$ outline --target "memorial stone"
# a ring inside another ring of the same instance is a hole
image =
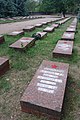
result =
[[[2,35],[0,35],[0,44],[3,44],[1,43],[5,42],[4,36]]]
[[[17,41],[9,46],[11,48],[12,48],[20,50],[24,50],[24,48],[28,48],[33,46],[34,44],[35,46],[35,40],[36,39],[27,37],[23,37]]]
[[[32,80],[25,91],[22,97],[21,98],[20,102],[22,111],[25,112],[32,114],[38,115],[38,116],[42,115],[47,117],[51,120],[60,120],[61,116],[62,108],[64,99],[65,91],[67,80],[69,65],[69,64],[55,62],[49,61],[43,61],[41,65],[34,76]]]
[[[74,40],[75,36],[74,38],[75,34],[74,32],[64,32],[64,33],[61,39],[64,40]]]
[[[53,51],[53,58],[54,56],[57,57],[62,57],[60,56],[66,57],[70,57],[72,55],[73,45],[73,41],[71,41],[59,40],[56,46]]]
[[[24,30],[22,31],[26,32],[30,32],[34,30],[35,28],[35,26],[28,26],[22,29]]]
[[[54,27],[50,26],[52,27],[47,27],[42,31],[45,32],[53,32],[54,31]]]
[[[0,57],[0,78],[3,74],[4,75],[5,72],[9,70],[10,66],[9,65],[9,59],[8,59],[4,57]]]
[[[12,36],[23,35],[24,35],[24,31],[15,31],[10,33],[7,35]]]

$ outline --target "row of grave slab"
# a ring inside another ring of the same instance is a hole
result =
[[[21,109],[23,112],[27,112],[31,114],[34,114],[39,116],[41,115],[45,116],[51,120],[60,120],[62,111],[64,97],[67,80],[68,72],[69,68],[69,64],[68,64],[57,62],[48,61],[44,60],[35,74],[33,78],[23,94],[20,101]],[[65,55],[66,56],[68,52],[70,56],[72,53],[73,43],[74,37],[76,30],[77,23],[77,19],[75,18],[74,20],[66,31],[63,35],[61,39],[62,40],[59,40],[54,50],[53,51],[53,56]],[[15,41],[14,46],[19,46],[19,48],[21,48],[27,44],[28,44],[32,46],[34,43],[35,45],[35,39],[33,38],[26,38],[24,37],[19,40],[18,39],[17,45]],[[9,69],[9,59],[4,58],[0,58],[0,76]],[[59,25],[64,23],[71,18],[67,18],[61,21],[57,22],[57,24],[52,24],[51,26],[44,29],[43,32],[39,32],[39,34],[45,32],[53,32],[55,28],[59,27]],[[24,41],[27,41],[28,39],[28,42],[27,43]],[[22,41],[24,43],[21,45]],[[31,44],[30,43],[30,41],[32,41]],[[11,45],[10,46],[11,48]]]
[[[26,48],[33,46],[35,43],[35,38],[26,37],[22,37],[22,38],[18,40],[14,43],[13,43],[8,47],[13,48],[19,50],[24,50]],[[71,18],[67,18],[62,20],[61,20],[57,22],[55,23],[57,24],[53,24],[49,27],[47,27],[42,31],[44,32],[37,32],[36,35],[39,34],[41,35],[41,39],[42,38],[46,36],[48,32],[53,32],[55,28],[56,28],[60,27],[58,26],[64,23]],[[15,36],[20,35],[24,35],[24,32],[30,32],[34,30],[35,28],[36,27],[42,27],[42,25],[47,25],[47,24],[52,22],[53,21],[49,21],[47,22],[43,22],[40,24],[36,24],[36,26],[30,26],[27,27],[22,30],[24,31],[15,31],[8,34],[8,36]],[[5,42],[4,36],[2,34],[0,37],[0,44],[4,42]]]
[[[9,46],[10,47],[16,49],[21,50],[25,48],[31,47],[31,46],[35,45],[35,39],[33,38],[26,37],[22,37],[22,38],[18,40],[14,43]],[[0,76],[4,74],[9,68],[9,59],[5,57],[0,57]],[[14,31],[14,32],[7,34],[11,36],[23,35],[25,33],[22,31]],[[42,24],[38,24],[35,26],[40,27],[42,27],[40,26],[45,25],[52,22],[53,21],[49,21],[47,22],[43,22]],[[5,39],[3,35],[0,35],[0,44],[4,43],[5,41]],[[26,31],[31,31],[35,29],[35,27],[34,26],[30,26],[26,28]],[[61,21],[65,22],[67,20],[65,19],[57,22],[57,24],[54,24],[56,28],[56,25],[58,27],[61,22]],[[40,33],[42,38],[46,35],[47,35],[47,32],[37,32]]]
[[[23,16],[25,17],[21,16],[19,17],[15,17],[9,18],[11,17],[5,18],[0,18],[0,20],[6,21],[7,20],[11,20],[9,21],[16,20],[26,20],[31,19],[35,19],[46,18],[42,16]]]
[[[73,49],[73,45],[75,37],[76,29],[77,24],[77,20],[76,17],[68,28],[67,27],[66,33],[65,31],[61,38],[62,39],[58,41],[56,46],[54,50],[53,51],[53,56],[58,57],[63,56],[67,57],[71,57]]]
[[[26,37],[22,37],[22,38],[18,40],[14,43],[9,46],[11,48],[17,49],[18,50],[22,50],[26,48],[33,47],[31,46],[35,45],[35,38]],[[62,20],[61,20],[56,23],[57,24],[53,24],[49,27],[47,27],[42,31],[44,32],[38,32],[35,34],[41,34],[41,38],[45,37],[46,36],[48,32],[53,32],[55,28],[56,28],[60,27],[58,26],[64,23],[71,18],[67,18]],[[5,57],[6,58],[0,57],[0,76],[4,74],[9,68],[9,59],[8,59]],[[13,32],[7,35],[15,36],[16,35],[21,35],[25,33],[22,31],[20,32],[16,31],[18,32]],[[4,43],[5,41],[4,37],[2,34],[0,37],[0,44]],[[34,30],[35,27],[33,26],[31,26],[26,29],[30,31]],[[42,23],[45,25],[46,24],[51,22],[49,21],[47,22]]]
[[[48,119],[53,120],[60,120],[61,118],[62,109],[63,105],[64,98],[66,85],[67,81],[68,72],[69,68],[69,64],[61,63],[57,62],[47,61],[44,60],[39,68],[36,73],[29,85],[25,91],[22,97],[20,102],[21,104],[21,108],[23,112],[27,112],[32,114],[41,115],[48,117]],[[69,27],[63,35],[61,40],[59,41],[58,42],[53,52],[53,54],[57,54],[57,56],[62,55],[62,54],[66,56],[66,54],[67,54],[71,55],[72,53],[73,43],[74,37],[76,30],[77,23],[77,19],[75,18]]]

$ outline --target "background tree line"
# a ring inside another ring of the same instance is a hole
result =
[[[36,1],[32,0],[0,0],[0,17],[6,17],[10,16],[8,17],[19,16],[24,16],[29,14],[29,12],[34,11],[35,11]]]
[[[10,16],[8,17],[18,16],[22,16],[29,15],[30,12],[38,12],[51,13],[49,12],[55,13],[59,13],[63,12],[68,13],[72,13],[74,14],[78,12],[80,5],[80,0],[0,0],[0,17],[5,17]]]
[[[80,0],[39,0],[38,2],[40,3],[40,7],[39,10],[43,12],[48,12],[59,13],[63,12],[76,14],[78,11],[80,7]]]

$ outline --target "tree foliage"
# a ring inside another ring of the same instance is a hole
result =
[[[49,12],[56,13],[62,13],[60,12],[66,13],[64,12],[71,13],[77,13],[79,9],[80,5],[80,0],[0,0],[0,17],[4,17],[11,16],[9,17],[16,16],[21,16],[28,15],[30,11],[31,12],[36,12],[34,11],[39,12],[40,12],[51,13]]]
[[[80,6],[80,0],[42,0],[40,5],[40,9],[39,10],[43,12],[51,12],[55,13],[62,12],[73,13],[77,13],[78,10]]]
[[[4,17],[11,16],[9,17],[16,16],[22,16],[27,15],[29,11],[34,11],[35,9],[36,2],[33,0],[0,0],[0,17]]]

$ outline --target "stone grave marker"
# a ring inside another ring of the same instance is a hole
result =
[[[74,27],[68,27],[66,31],[67,32],[74,32],[75,33],[76,32],[76,28]]]
[[[60,120],[61,116],[62,109],[63,103],[65,92],[65,91],[67,80],[69,65],[69,64],[54,62],[50,61],[46,61],[44,60],[34,76],[32,80],[25,91],[22,97],[21,98],[20,102],[22,111],[25,112],[32,114],[38,115],[38,116],[42,115],[47,117],[51,120],[51,119],[54,120]]]
[[[72,19],[70,17],[65,19],[64,19],[57,22],[56,23],[60,25],[65,23],[66,22],[70,19]]]
[[[35,28],[35,26],[28,26],[22,29],[24,30],[22,31],[26,32],[30,32],[34,30]]]
[[[73,32],[64,32],[64,33],[61,39],[64,40],[74,40],[75,36],[75,33]]]
[[[76,28],[77,25],[73,23],[71,23],[71,26],[74,26]]]
[[[42,22],[43,25],[47,25],[49,23],[47,22]]]
[[[12,36],[23,35],[24,35],[24,31],[14,31],[10,33],[7,35]]]
[[[52,23],[52,21],[47,21],[47,23]]]
[[[35,27],[42,27],[44,25],[42,24],[36,24]]]
[[[62,56],[66,57],[70,57],[72,55],[73,45],[73,41],[59,40],[56,46],[53,51],[53,58],[54,56],[58,57]]]
[[[57,28],[59,27],[59,24],[53,24],[50,26]]]
[[[0,44],[3,44],[1,43],[5,42],[4,36],[2,35],[0,35]]]
[[[68,27],[76,29],[76,25],[74,26],[75,25],[71,25]]]
[[[22,38],[18,40],[14,43],[9,46],[11,48],[17,49],[20,50],[24,50],[24,48],[28,48],[33,46],[34,44],[35,46],[35,39],[33,38],[26,37],[22,37]]]
[[[50,26],[52,27],[47,27],[42,31],[45,32],[53,32],[54,31],[54,27]]]
[[[0,78],[3,74],[4,75],[5,72],[9,70],[10,66],[9,68],[9,59],[5,57],[0,57]]]

